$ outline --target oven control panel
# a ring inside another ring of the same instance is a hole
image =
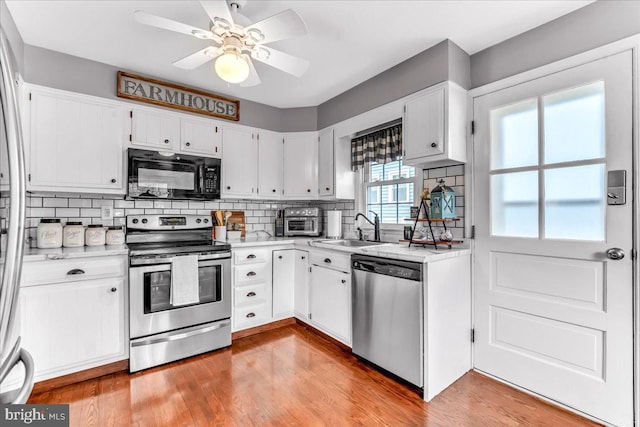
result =
[[[213,224],[212,216],[200,215],[129,215],[126,222],[128,230],[183,230],[204,229],[211,228]]]

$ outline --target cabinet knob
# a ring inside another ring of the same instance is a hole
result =
[[[112,292],[116,292],[117,290],[117,288],[115,287],[113,287],[109,290]]]
[[[307,189],[307,192],[310,193],[311,191],[311,189]]]
[[[246,275],[247,277],[251,277],[256,276],[256,272],[252,271],[248,272]]]
[[[280,255],[279,254],[278,259],[282,259],[282,256]]]
[[[67,275],[78,275],[85,274],[85,271],[81,269],[73,269],[69,271],[68,270]]]
[[[226,189],[229,190],[232,188],[229,186],[227,186]]]
[[[303,260],[307,258],[305,256],[301,256],[302,261]]]
[[[165,139],[164,142],[165,144],[169,144],[170,140],[169,142],[169,139]]]
[[[185,146],[186,145],[188,147],[191,145],[190,142],[186,142]]]
[[[276,189],[274,189],[271,191],[275,193],[276,191]]]
[[[432,142],[431,145],[432,149],[433,148],[437,147],[437,143],[436,142]]]
[[[324,262],[330,264],[332,262],[330,258],[326,258],[325,257]]]
[[[341,283],[345,284],[347,282],[345,281],[347,280],[343,279],[342,278]]]
[[[251,312],[247,314],[246,317],[247,318],[251,318],[255,317],[255,313]]]
[[[246,294],[248,295],[245,296],[249,297],[253,297],[256,296],[256,293],[252,291]]]
[[[329,191],[330,189],[331,188],[327,187],[326,186],[325,191]]]
[[[111,181],[111,183],[115,183],[118,181],[114,178],[112,178]]]

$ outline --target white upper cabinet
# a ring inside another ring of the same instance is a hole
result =
[[[177,115],[159,110],[143,109],[134,109],[130,111],[131,121],[131,131],[130,140],[132,145],[138,145],[143,148],[170,151],[174,151],[180,149],[180,119]]]
[[[281,134],[273,132],[261,130],[258,135],[258,194],[260,198],[273,198],[277,199],[281,197],[283,192],[283,143]]]
[[[284,195],[285,199],[312,199],[317,197],[317,166],[316,157],[317,149],[316,144],[317,132],[301,132],[297,133],[288,133],[284,134]]]
[[[124,194],[127,188],[124,184],[123,151],[125,135],[124,128],[128,111],[117,103],[100,100],[96,98],[55,90],[30,88],[30,122],[27,142],[29,155],[28,172],[28,191],[73,191]]]
[[[258,148],[257,133],[253,129],[239,126],[228,126],[224,128],[223,136],[223,149],[224,155],[222,159],[222,197],[254,198],[257,197],[258,178]]]
[[[319,132],[318,143],[318,195],[320,199],[351,199],[355,198],[355,174],[351,169],[351,147],[349,139],[335,139],[333,128],[328,128]]]
[[[208,119],[186,118],[181,118],[181,151],[187,153],[202,154],[217,157],[221,157],[222,151],[222,127],[220,123]]]
[[[466,91],[452,82],[447,82],[428,89],[408,99],[404,104],[403,127],[403,142],[404,148],[403,163],[407,165],[417,165],[427,163],[431,165],[442,165],[454,163],[466,162]]]
[[[334,152],[334,136],[333,129],[329,128],[319,132],[318,143],[318,194],[320,197],[329,196],[333,196],[335,191],[334,182],[335,173]]]

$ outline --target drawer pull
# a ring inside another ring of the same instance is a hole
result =
[[[165,139],[164,142],[165,144],[169,144],[170,140],[169,142],[169,139]]]
[[[256,257],[256,255],[254,254],[250,254],[246,256],[246,259],[255,259]]]
[[[109,290],[112,292],[116,292],[117,290],[117,288],[115,287],[113,287]]]
[[[303,260],[307,258],[305,256],[301,256],[302,261]]]
[[[248,272],[246,275],[247,277],[251,277],[256,276],[256,272],[252,271]]]
[[[67,275],[76,275],[85,274],[85,271],[81,269],[73,269],[69,271],[68,270]]]
[[[330,258],[325,258],[324,261],[326,263],[331,264],[331,262],[332,262]]]
[[[256,296],[256,293],[252,291],[246,294],[248,295],[245,296],[249,297],[253,297]]]
[[[247,318],[251,318],[255,317],[255,313],[251,312],[247,314],[246,317]]]
[[[282,255],[280,255],[279,254],[278,259],[282,259]]]

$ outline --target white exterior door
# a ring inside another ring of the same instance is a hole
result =
[[[475,368],[612,424],[629,427],[633,421],[632,274],[632,52],[619,54],[492,93],[474,99],[475,220],[476,230],[475,295]],[[626,173],[626,204],[612,205],[615,182],[611,171]],[[608,250],[619,247],[625,256],[617,260]]]

